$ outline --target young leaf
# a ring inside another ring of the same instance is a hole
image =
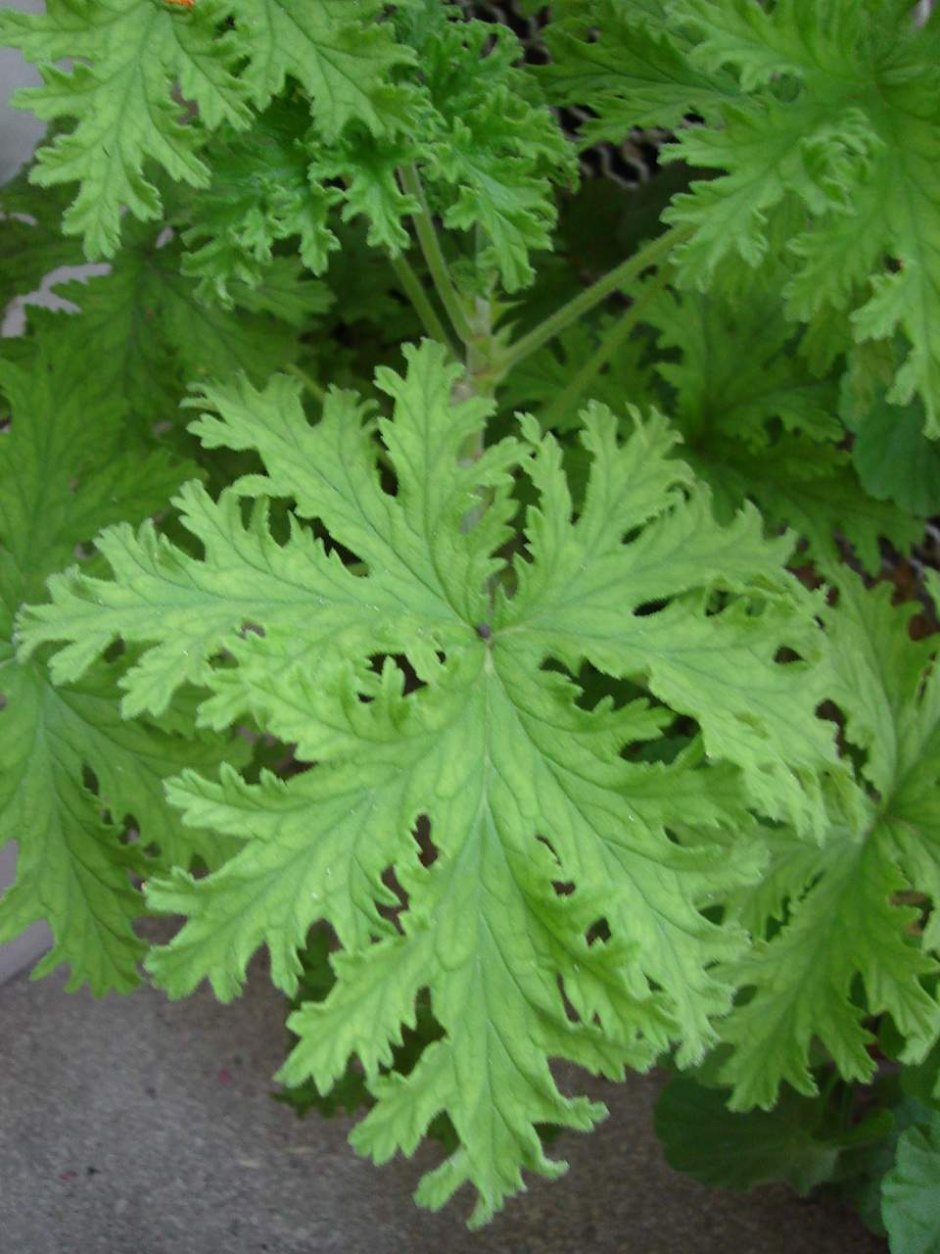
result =
[[[461,1145],[422,1185],[418,1198],[437,1207],[465,1180],[478,1189],[477,1223],[521,1185],[521,1167],[555,1176],[563,1167],[544,1156],[536,1124],[589,1128],[601,1108],[557,1091],[548,1060],[563,1057],[609,1075],[646,1063],[672,1038],[691,1062],[716,1038],[711,1018],[728,1010],[733,989],[713,972],[738,954],[744,934],[701,913],[756,873],[754,845],[738,836],[734,860],[726,848],[757,810],[814,830],[821,819],[818,774],[834,757],[829,732],[814,715],[821,678],[809,663],[777,661],[785,644],[814,654],[816,604],[784,570],[788,541],[766,541],[753,511],[720,528],[686,467],[670,456],[674,436],[655,416],[618,444],[614,415],[599,405],[585,411],[583,439],[592,464],[583,505],[575,518],[557,444],[526,419],[522,434],[465,457],[489,413],[486,401],[452,399],[460,372],[438,344],[407,350],[407,376],[381,369],[376,384],[394,403],[394,417],[377,421],[352,395],[331,390],[317,426],[307,423],[294,381],[276,377],[262,393],[245,384],[208,387],[195,429],[205,446],[257,451],[265,472],[242,477],[217,502],[192,483],[176,499],[199,555],[157,537],[152,527],[111,529],[97,540],[114,578],[72,570],[52,583],[53,606],[33,606],[19,621],[26,656],[46,641],[61,643],[51,663],[57,681],[75,681],[117,637],[136,651],[124,680],[126,715],[160,714],[186,679],[206,688],[201,723],[222,728],[250,714],[265,731],[293,744],[304,771],[251,784],[227,770],[216,784],[189,770],[170,789],[187,822],[244,839],[244,850],[199,881],[180,871],[150,888],[153,908],[189,917],[178,936],[149,960],[156,979],[177,997],[206,977],[222,999],[237,994],[251,953],[266,943],[276,984],[292,994],[308,929],[322,918],[341,941],[331,994],[292,1018],[300,1041],[281,1075],[291,1085],[310,1077],[325,1092],[357,1054],[377,1103],[354,1135],[356,1146],[380,1160],[413,1148],[435,1115],[447,1114]],[[425,988],[443,1032],[407,1076],[381,1076]],[[697,720],[709,761],[684,753],[659,763],[628,761],[620,751],[657,737],[679,713]],[[631,677],[650,697],[584,708],[576,676],[586,662],[611,677]],[[527,511],[524,552],[507,568],[516,476],[529,476],[539,501]],[[266,501],[292,498],[295,518],[286,538],[271,535]],[[422,860],[412,832],[423,815],[436,856]],[[306,521],[316,521],[342,550],[317,540]]]
[[[423,143],[421,153],[445,226],[465,231],[479,227],[487,244],[479,263],[497,270],[507,291],[516,291],[531,282],[533,275],[529,254],[534,250],[549,248],[556,214],[552,184],[574,180],[574,152],[541,98],[531,76],[513,64],[521,55],[518,42],[505,27],[475,21],[469,23],[451,22],[420,46],[422,83],[426,98]]]
[[[411,242],[406,220],[421,208],[420,200],[400,187],[401,172],[414,164],[421,169],[432,205],[450,228],[481,231],[480,265],[497,270],[509,291],[531,282],[530,251],[550,247],[555,215],[553,184],[573,178],[574,154],[528,73],[516,65],[522,49],[508,29],[483,22],[458,20],[458,11],[437,6],[423,24],[410,24],[400,17],[402,66],[397,70],[395,92],[408,116],[405,125],[394,111],[380,110],[387,125],[378,128],[365,116],[350,116],[342,127],[329,128],[312,121],[304,100],[276,99],[247,132],[224,131],[209,146],[215,177],[206,197],[197,201],[187,243],[200,245],[187,264],[190,272],[202,275],[224,301],[230,277],[250,282],[267,262],[274,242],[297,235],[305,265],[322,274],[339,243],[329,213],[339,204],[344,222],[361,215],[366,221],[368,242],[398,255]],[[373,28],[388,39],[388,22]]]
[[[326,270],[330,255],[340,244],[327,222],[330,210],[342,198],[338,188],[314,184],[309,173],[314,147],[308,110],[302,101],[276,101],[256,119],[247,133],[224,128],[206,148],[212,164],[212,184],[188,206],[190,224],[182,237],[189,250],[182,268],[203,281],[203,287],[223,304],[230,305],[232,280],[252,286],[261,280],[280,241],[296,237],[299,255],[307,269],[318,275]]]

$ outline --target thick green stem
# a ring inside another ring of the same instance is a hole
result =
[[[606,330],[596,350],[583,364],[542,415],[543,424],[550,427],[565,419],[576,407],[597,375],[606,366],[640,321],[645,311],[670,280],[672,269],[668,266],[661,266],[655,277],[649,281],[638,297],[623,314]]]
[[[286,366],[286,370],[299,379],[314,398],[323,406],[327,398],[327,391],[318,383],[304,370],[300,367],[291,363]]]
[[[466,345],[474,333],[467,316],[462,300],[453,284],[434,224],[417,168],[413,163],[401,168],[400,175],[404,190],[416,199],[420,208],[413,216],[417,237],[435,289],[460,340]]]
[[[433,339],[455,350],[455,345],[439,316],[413,268],[404,256],[390,257],[390,262],[403,288],[428,335]]]
[[[682,227],[668,231],[634,254],[582,292],[505,350],[500,359],[504,374],[574,323],[614,292],[621,289],[648,268],[659,263],[692,234],[692,228]]]

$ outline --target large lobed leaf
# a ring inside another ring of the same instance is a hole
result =
[[[538,1138],[536,1124],[589,1128],[601,1108],[558,1092],[548,1062],[557,1056],[615,1077],[625,1064],[643,1067],[672,1039],[688,1062],[704,1054],[734,993],[714,964],[731,965],[745,937],[702,913],[752,877],[758,864],[749,833],[754,810],[814,831],[822,819],[818,774],[834,756],[830,733],[814,716],[820,677],[809,662],[780,662],[784,645],[815,653],[814,602],[784,570],[788,540],[766,541],[754,511],[718,527],[661,418],[648,419],[621,445],[611,411],[592,405],[583,416],[590,481],[575,515],[556,443],[526,419],[521,433],[466,459],[490,409],[482,399],[452,400],[459,372],[438,345],[407,350],[407,376],[380,369],[376,384],[394,403],[393,417],[379,419],[352,394],[331,390],[318,425],[308,424],[293,380],[206,387],[194,429],[206,446],[256,451],[265,467],[213,499],[194,482],[175,501],[194,545],[179,549],[149,526],[110,528],[96,542],[114,574],[105,579],[76,568],[50,582],[53,604],[33,607],[19,620],[25,655],[54,641],[53,677],[73,684],[119,638],[136,658],[122,679],[125,714],[158,718],[187,680],[206,688],[200,722],[217,729],[247,717],[295,748],[301,772],[251,783],[230,769],[216,782],[188,770],[169,787],[187,822],[239,838],[245,847],[214,873],[197,880],[181,871],[149,888],[152,907],[188,918],[175,940],[150,956],[152,974],[175,997],[207,978],[222,999],[236,995],[255,949],[268,945],[275,983],[293,994],[310,925],[325,919],[340,939],[332,992],[291,1019],[300,1040],[281,1075],[291,1085],[311,1076],[323,1092],[357,1055],[377,1104],[355,1132],[356,1146],[380,1160],[413,1148],[436,1114],[447,1113],[460,1146],[421,1186],[420,1200],[438,1206],[465,1180],[478,1189],[477,1222],[521,1185],[520,1167],[557,1175]],[[406,1077],[381,1075],[424,989],[443,1032]],[[669,729],[679,714],[698,724],[702,744],[661,763],[625,754]],[[589,702],[577,678],[585,664],[639,686],[628,703]],[[507,564],[517,507],[512,485],[522,475],[534,486],[520,554]],[[273,537],[267,501],[294,501],[290,533]],[[430,833],[422,854],[414,834],[420,819]]]

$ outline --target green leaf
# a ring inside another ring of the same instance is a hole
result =
[[[67,199],[50,190],[39,191],[28,184],[28,166],[14,180],[0,187],[0,255],[4,259],[0,274],[0,314],[14,297],[28,295],[38,289],[43,279],[53,271],[62,266],[79,264],[85,259],[75,241],[63,238],[60,229],[60,219]]]
[[[765,258],[775,221],[800,209],[789,235],[795,269],[787,293],[789,315],[849,326],[857,342],[903,334],[910,348],[889,391],[888,401],[904,405],[916,395],[925,404],[927,434],[940,433],[940,252],[935,235],[940,189],[938,178],[938,111],[937,26],[916,30],[907,5],[873,6],[848,0],[832,0],[823,7],[787,2],[766,9],[742,0],[678,0],[669,11],[670,24],[691,40],[690,61],[702,74],[735,73],[742,96],[730,104],[701,102],[705,126],[685,128],[665,157],[725,172],[676,199],[665,220],[696,229],[679,256],[684,280],[704,288],[719,269],[755,267]]]
[[[823,1102],[799,1096],[784,1089],[774,1110],[740,1114],[727,1109],[727,1091],[703,1086],[690,1078],[678,1077],[669,1082],[656,1101],[655,1126],[670,1166],[707,1185],[746,1190],[761,1184],[784,1181],[803,1197],[836,1174],[846,1137],[826,1127],[826,1110]],[[884,1122],[880,1120],[867,1132],[873,1139],[884,1134]],[[849,1136],[852,1145],[858,1138]]]
[[[343,1074],[330,1089],[321,1092],[312,1078],[295,1087],[284,1089],[275,1095],[302,1115],[314,1108],[329,1117],[341,1109],[352,1115],[375,1105],[369,1090],[366,1077],[351,1059]],[[330,964],[331,939],[327,929],[315,929],[300,956],[303,969],[297,994],[293,1002],[293,1009],[298,1010],[306,1003],[324,1001],[336,982]],[[402,1044],[393,1050],[391,1068],[401,1074],[408,1074],[414,1068],[426,1046],[441,1037],[442,1031],[431,1015],[428,1003],[426,996],[417,1002],[415,1028],[403,1033]],[[453,1129],[446,1120],[438,1120],[429,1127],[428,1136],[438,1136],[451,1151],[456,1147]]]
[[[658,330],[658,347],[665,352],[655,368],[670,387],[675,402],[669,407],[682,432],[695,443],[713,440],[717,447],[732,439],[758,449],[769,444],[768,425],[775,420],[786,430],[801,432],[818,440],[840,440],[844,431],[836,413],[836,392],[833,380],[812,375],[794,351],[794,328],[781,314],[779,294],[755,284],[734,300],[694,293],[677,294],[665,290],[644,314],[644,320]],[[680,360],[673,362],[671,349],[678,352]]]
[[[552,184],[574,180],[576,155],[544,102],[531,74],[513,64],[522,56],[519,41],[504,27],[478,21],[450,22],[419,45],[423,106],[416,156],[426,174],[445,226],[464,231],[479,227],[486,242],[478,264],[497,270],[507,291],[517,291],[533,279],[530,251],[550,248],[556,213]]]
[[[818,1039],[847,1080],[870,1080],[875,1069],[866,1022],[869,1016],[889,1012],[903,1040],[902,1060],[915,1063],[926,1055],[940,1033],[940,1009],[936,994],[936,920],[921,926],[911,892],[935,899],[940,887],[940,828],[936,798],[940,772],[940,687],[932,660],[935,642],[912,642],[907,629],[913,607],[892,608],[887,585],[868,592],[856,577],[844,571],[838,579],[839,602],[827,615],[834,668],[830,694],[846,714],[845,738],[863,754],[857,782],[832,798],[832,828],[818,850],[780,837],[777,855],[754,903],[744,891],[736,914],[755,928],[759,940],[737,973],[752,996],[737,1007],[724,1026],[723,1036],[735,1048],[721,1074],[723,1081],[734,1085],[733,1108],[772,1107],[781,1081],[810,1096],[817,1090],[809,1066],[810,1044]]]
[[[205,133],[226,125],[236,132],[250,125],[249,101],[263,110],[291,78],[308,93],[317,133],[332,144],[352,121],[365,126],[373,135],[388,135],[410,118],[411,94],[394,83],[396,73],[415,59],[411,49],[395,41],[391,24],[379,20],[384,6],[376,0],[350,6],[343,0],[321,0],[314,6],[299,0],[206,0],[185,8],[155,0],[53,0],[44,14],[0,13],[0,38],[40,66],[45,83],[18,93],[17,101],[45,120],[75,119],[75,127],[40,152],[34,179],[45,186],[79,181],[79,193],[65,216],[65,231],[81,235],[89,258],[113,256],[119,244],[122,207],[143,221],[160,219],[162,199],[146,167],[155,162],[171,179],[202,189],[210,184],[210,169],[200,151]],[[67,71],[51,64],[67,56],[76,60]],[[188,117],[183,101],[195,106],[196,117]],[[177,84],[182,101],[173,97]]]
[[[940,512],[940,451],[923,433],[924,424],[923,407],[914,403],[902,408],[890,405],[881,397],[855,426],[855,438],[852,449],[853,462],[866,491],[879,501],[891,500],[915,516],[928,517]]]
[[[836,569],[844,559],[838,543],[840,537],[852,543],[857,558],[867,572],[877,575],[883,567],[881,538],[888,539],[901,554],[908,551],[923,538],[923,524],[891,503],[873,500],[862,487],[849,453],[830,444],[820,444],[799,436],[779,437],[762,450],[730,445],[723,457],[719,445],[689,455],[689,461],[716,493],[716,511],[723,519],[745,499],[754,499],[769,522],[791,527],[806,541],[807,553],[826,571]]]
[[[79,193],[63,219],[66,232],[82,236],[88,258],[112,257],[118,246],[124,205],[140,220],[159,220],[162,203],[156,186],[144,170],[148,162],[156,163],[173,179],[199,188],[208,185],[209,173],[198,153],[200,127],[183,119],[183,108],[173,97],[174,84],[179,83],[183,97],[198,107],[200,124],[211,129],[224,122],[243,127],[250,120],[243,86],[233,74],[240,50],[229,38],[217,36],[218,5],[200,3],[185,11],[154,0],[51,0],[42,13],[27,14],[9,8],[0,13],[0,40],[40,66],[44,84],[17,92],[16,101],[44,120],[75,119],[74,128],[40,150],[33,179],[44,187],[79,181]],[[72,69],[62,69],[52,63],[73,58]]]
[[[309,173],[315,147],[312,139],[309,112],[301,101],[276,101],[244,133],[224,129],[210,143],[206,152],[212,163],[212,183],[186,207],[188,224],[182,238],[189,250],[182,265],[185,272],[201,278],[203,290],[225,305],[232,304],[231,285],[234,280],[252,286],[260,282],[271,265],[275,247],[283,240],[295,239],[301,262],[316,275],[323,274],[340,242],[327,223],[331,208],[342,199],[339,189],[316,184]]]
[[[169,863],[189,865],[195,844],[163,799],[163,781],[197,759],[209,769],[222,756],[220,738],[186,736],[150,723],[128,724],[120,718],[118,681],[122,663],[99,663],[77,684],[53,689],[40,660],[16,661],[12,639],[13,617],[23,600],[41,597],[44,579],[102,526],[123,518],[140,518],[161,506],[166,493],[191,471],[133,440],[98,392],[82,346],[63,339],[41,345],[31,369],[0,365],[0,382],[13,407],[12,427],[0,444],[0,766],[0,845],[15,839],[20,847],[16,881],[0,901],[0,942],[12,938],[36,919],[48,920],[55,943],[35,971],[41,975],[64,961],[71,966],[70,988],[87,981],[95,993],[132,988],[144,946],[131,927],[144,904],[131,880],[158,865],[143,850],[156,843]],[[129,823],[139,836],[135,845],[125,839]]]
[[[382,0],[359,0],[353,7],[344,0],[319,0],[316,5],[300,0],[223,0],[225,12],[235,21],[239,46],[248,60],[243,76],[257,107],[262,108],[283,90],[288,77],[300,85],[313,103],[313,114],[318,131],[330,142],[336,140],[349,122],[361,122],[373,135],[384,135],[399,128],[407,116],[407,97],[393,84],[393,71],[414,61],[411,50],[395,41],[390,23],[378,21],[384,7]]]
[[[367,224],[367,242],[397,255],[411,242],[406,221],[421,205],[399,187],[399,171],[414,163],[420,167],[431,200],[448,228],[480,231],[480,267],[497,270],[509,291],[531,282],[530,251],[549,248],[556,215],[552,185],[573,178],[574,155],[529,73],[515,64],[522,54],[519,42],[506,28],[482,22],[458,20],[458,10],[437,9],[424,25],[403,27],[395,90],[407,115],[404,123],[394,109],[379,109],[387,125],[375,126],[365,114],[350,113],[341,127],[312,123],[303,99],[275,100],[248,132],[225,131],[208,146],[215,175],[207,196],[198,198],[186,243],[199,246],[186,267],[202,276],[224,301],[232,275],[250,283],[268,261],[275,243],[297,235],[305,264],[317,274],[323,273],[339,243],[329,214],[339,204],[344,222],[362,215]],[[350,40],[356,57],[367,57],[369,45],[356,36]],[[390,23],[379,23],[369,30],[387,42]],[[283,5],[316,24],[304,6]]]
[[[310,167],[310,178],[324,181],[345,179],[343,221],[349,221],[362,214],[368,224],[367,243],[374,247],[384,247],[395,257],[408,247],[412,239],[402,221],[420,210],[420,204],[416,199],[402,191],[398,182],[398,170],[414,157],[412,145],[408,140],[378,140],[362,131],[344,137],[333,151],[314,158]]]
[[[598,338],[586,325],[575,323],[544,348],[526,358],[510,372],[500,390],[500,402],[508,411],[525,408],[544,418],[578,368],[596,348]],[[644,406],[655,399],[646,345],[638,338],[628,343],[612,360],[607,371],[593,380],[590,391],[591,397],[614,408],[621,405],[626,396],[634,406]],[[577,430],[580,425],[579,415],[570,412],[558,414],[557,430]],[[569,463],[582,451],[577,445],[567,445],[564,450]]]
[[[881,568],[880,538],[888,538],[902,553],[922,537],[922,526],[894,506],[872,501],[863,490],[842,445],[845,433],[839,418],[836,378],[813,373],[797,349],[793,325],[784,318],[777,292],[755,281],[744,291],[729,297],[665,291],[643,316],[655,330],[661,355],[654,367],[668,387],[667,407],[687,443],[689,462],[714,489],[720,517],[730,517],[745,499],[756,502],[770,522],[793,527],[806,542],[810,556],[829,565],[840,562],[837,536],[851,540],[864,567],[876,574]]]
[[[467,461],[491,406],[453,396],[460,372],[431,343],[407,351],[407,376],[380,369],[376,384],[393,402],[393,417],[378,419],[351,394],[332,390],[315,427],[305,418],[294,381],[276,377],[261,393],[246,384],[207,387],[195,430],[206,447],[256,451],[265,471],[240,478],[217,502],[192,483],[176,499],[199,551],[181,550],[145,527],[109,529],[97,542],[114,575],[104,580],[75,568],[52,583],[53,606],[32,606],[19,621],[25,656],[47,641],[61,644],[51,664],[58,682],[74,681],[119,637],[136,658],[123,680],[125,714],[158,716],[186,680],[206,688],[199,722],[220,729],[245,718],[295,747],[303,771],[250,783],[229,769],[215,782],[188,770],[170,788],[188,823],[243,840],[244,848],[213,874],[196,880],[181,871],[150,886],[152,907],[189,918],[174,940],[151,955],[151,972],[175,996],[207,978],[222,999],[236,995],[255,949],[268,945],[274,982],[293,994],[308,928],[324,919],[340,938],[332,992],[290,1020],[300,1039],[280,1078],[328,1089],[357,1055],[377,1103],[353,1135],[358,1148],[379,1160],[412,1148],[440,1113],[452,1122],[460,1147],[422,1183],[418,1199],[437,1207],[466,1180],[479,1192],[474,1222],[483,1222],[521,1182],[521,1168],[556,1176],[564,1166],[545,1157],[536,1124],[588,1129],[603,1112],[597,1104],[560,1094],[548,1066],[557,1057],[615,1077],[625,1064],[643,1067],[672,1039],[682,1060],[698,1059],[715,1039],[712,1017],[727,1012],[734,990],[715,971],[738,956],[745,934],[702,913],[755,875],[761,854],[748,835],[754,810],[815,830],[822,817],[818,776],[834,760],[830,732],[814,715],[822,678],[810,661],[778,662],[785,644],[815,656],[817,603],[786,572],[787,541],[766,541],[752,510],[719,528],[659,417],[647,420],[621,445],[612,412],[596,405],[585,411],[583,440],[592,464],[583,504],[575,517],[556,442],[533,422]],[[382,1076],[425,988],[442,1031],[407,1076]],[[623,752],[668,731],[680,714],[698,722],[703,748],[658,762],[629,761]],[[577,677],[585,663],[613,678],[630,678],[646,696],[585,706]],[[508,569],[505,546],[516,514],[515,479],[530,478],[537,500],[526,512],[525,550]],[[294,500],[290,533],[275,541],[266,518],[268,500]],[[310,521],[344,547],[324,546]]]
[[[885,1177],[882,1188],[882,1210],[892,1254],[936,1254],[940,1249],[940,1132],[940,1115],[934,1114],[929,1125],[910,1128],[899,1139],[896,1164]]]
[[[236,281],[229,288],[232,303],[242,303],[243,309],[227,308],[201,300],[197,280],[181,273],[180,241],[144,225],[132,224],[126,229],[127,243],[107,275],[60,285],[57,292],[77,304],[82,312],[70,322],[69,334],[82,341],[96,362],[95,381],[102,394],[117,398],[127,412],[135,412],[139,420],[172,420],[188,384],[211,378],[228,378],[242,370],[257,381],[296,358],[300,351],[295,326],[305,326],[332,301],[323,284],[303,276],[297,258],[277,258],[250,288]]]
[[[543,36],[553,59],[539,74],[553,103],[591,108],[592,116],[582,129],[585,143],[622,142],[634,128],[649,126],[677,127],[689,113],[705,113],[733,101],[740,93],[732,74],[704,72],[689,60],[687,42],[677,31],[667,31],[660,16],[652,18],[634,5],[628,6],[615,0],[600,0],[549,24]]]

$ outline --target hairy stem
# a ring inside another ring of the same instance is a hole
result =
[[[645,311],[667,284],[672,276],[671,266],[661,266],[655,277],[648,282],[638,297],[622,315],[605,331],[596,350],[583,364],[544,412],[542,420],[545,425],[553,426],[576,408],[592,382],[610,361],[641,320]]]
[[[409,262],[404,256],[394,257],[390,256],[389,260],[406,294],[422,323],[427,334],[433,339],[449,347],[456,352],[454,343],[433,305],[418,276]]]
[[[692,228],[682,227],[669,230],[638,251],[578,295],[509,347],[500,358],[504,374],[574,323],[614,292],[620,289],[648,268],[659,263],[692,234]]]
[[[418,201],[420,209],[413,217],[417,237],[436,291],[459,339],[466,345],[474,334],[468,319],[461,299],[453,284],[433,221],[417,168],[411,163],[401,168],[400,175],[403,188]]]

